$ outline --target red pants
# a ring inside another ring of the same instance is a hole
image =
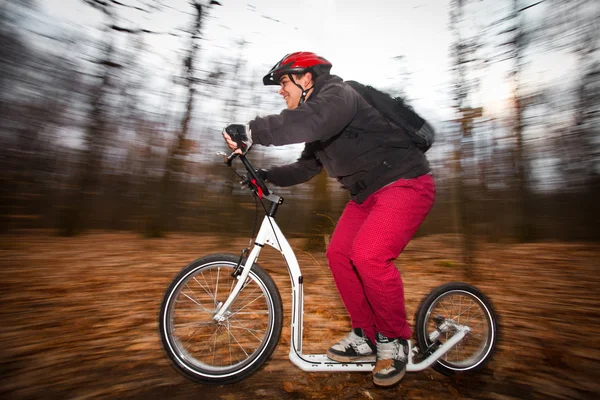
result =
[[[416,232],[433,205],[435,194],[435,187],[432,175],[424,175],[414,179],[401,179],[372,194],[361,205],[351,200],[347,205],[338,222],[327,251],[327,256],[333,277],[343,302],[351,318],[353,328],[361,328],[374,343],[376,330],[388,337],[408,339],[411,335],[411,329],[407,322],[402,279],[393,262],[398,256]]]

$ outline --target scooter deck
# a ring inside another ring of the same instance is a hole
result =
[[[292,350],[289,355],[290,360],[298,367],[305,371],[324,371],[339,372],[343,371],[352,372],[364,371],[367,372],[372,371],[375,365],[376,357],[374,356],[355,362],[349,362],[345,363],[336,361],[330,359],[324,354],[298,354]]]
[[[372,371],[375,365],[375,356],[372,361],[368,361],[362,360],[358,362],[341,363],[330,359],[325,354],[300,354],[291,347],[289,357],[291,362],[304,371],[358,372],[363,371]],[[412,372],[421,371],[429,367],[439,359],[454,346],[464,338],[466,333],[471,330],[467,327],[460,327],[457,332],[435,351],[425,359],[420,362],[415,364],[413,358],[413,348],[412,343],[408,340],[408,362],[406,368],[407,372]]]

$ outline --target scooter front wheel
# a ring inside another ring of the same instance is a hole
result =
[[[438,329],[441,321],[449,321],[455,324],[466,326],[470,329],[468,335],[452,348],[432,366],[435,370],[445,375],[474,372],[483,368],[490,360],[494,352],[498,339],[497,316],[490,300],[478,289],[466,283],[453,282],[437,287],[424,298],[417,310],[415,321],[415,331],[419,349],[424,352],[432,353],[441,344],[455,333],[451,330],[444,330],[435,340],[431,339],[431,334]]]
[[[219,322],[212,319],[217,310],[226,300],[236,284],[238,277],[233,277],[232,273],[237,265],[240,256],[225,254],[215,254],[196,260],[182,270],[174,279],[165,293],[160,310],[159,321],[160,334],[163,347],[176,369],[187,377],[197,382],[208,384],[226,384],[236,382],[246,378],[260,368],[271,356],[278,342],[282,330],[283,312],[281,297],[275,284],[267,272],[258,265],[254,264],[240,293],[225,314],[225,320]]]

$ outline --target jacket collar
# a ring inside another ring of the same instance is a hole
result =
[[[309,97],[306,101],[309,101],[320,92],[323,87],[327,84],[342,82],[343,81],[339,76],[329,74],[325,74],[317,77],[315,81],[313,91]]]

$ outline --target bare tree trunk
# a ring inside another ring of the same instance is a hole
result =
[[[201,34],[204,6],[209,8],[214,4],[219,4],[212,1],[207,7],[196,2],[192,3],[195,8],[196,14],[190,37],[190,48],[188,54],[184,60],[185,74],[185,79],[187,86],[187,95],[186,110],[175,140],[168,153],[159,190],[159,202],[157,212],[151,218],[146,228],[146,235],[152,237],[161,236],[172,227],[171,222],[175,215],[179,188],[177,174],[184,172],[185,158],[189,151],[190,142],[187,138],[194,105],[196,91],[195,60],[199,49],[198,40]]]
[[[70,236],[81,232],[89,223],[88,215],[91,210],[95,192],[97,189],[102,168],[102,160],[105,146],[106,120],[106,111],[105,96],[109,89],[111,78],[111,71],[118,66],[113,62],[114,38],[111,33],[114,23],[115,15],[111,5],[99,2],[90,1],[88,3],[102,10],[108,20],[105,35],[107,39],[104,56],[100,63],[102,67],[102,80],[93,94],[90,113],[88,117],[88,125],[84,139],[84,149],[81,155],[76,176],[75,190],[72,190],[67,199],[67,204],[62,213],[59,223],[59,234]]]
[[[518,196],[517,213],[517,237],[519,241],[524,242],[529,241],[533,239],[533,226],[530,207],[530,197],[527,173],[527,156],[524,144],[523,133],[525,126],[523,117],[525,109],[524,103],[521,94],[521,81],[520,77],[523,67],[523,60],[526,43],[520,4],[519,0],[513,0],[513,11],[512,15],[514,27],[514,37],[512,43],[512,51],[514,59],[514,70],[512,71],[513,83],[513,91],[514,121],[513,131],[516,141],[516,147],[515,151],[516,161],[516,179],[517,183],[516,187]]]
[[[328,188],[328,175],[324,170],[312,179],[313,191],[312,211],[310,217],[306,219],[308,222],[308,232],[310,232],[310,236],[307,250],[325,251],[332,233],[335,226],[335,220],[331,217],[332,205],[331,194]]]
[[[600,62],[597,55],[600,43],[597,27],[597,23],[600,12],[596,6],[591,17],[587,15],[588,20],[584,20],[580,27],[578,45],[575,50],[578,56],[579,71],[583,71],[576,90],[577,96],[576,105],[574,134],[579,138],[580,150],[581,175],[584,183],[581,211],[577,218],[580,222],[585,236],[597,240],[600,236],[596,221],[600,218],[600,144],[597,139],[600,135],[600,112],[598,112],[600,105],[600,88],[598,84],[600,80]],[[585,8],[578,13],[589,11]],[[584,1],[584,5],[588,5],[588,2]]]
[[[453,0],[451,7],[451,29],[454,33],[455,38],[454,49],[455,58],[454,75],[454,83],[455,107],[460,116],[458,120],[460,127],[453,155],[451,185],[451,193],[453,208],[454,223],[460,236],[463,252],[463,262],[466,274],[471,277],[473,273],[475,246],[475,240],[472,230],[472,223],[470,214],[468,193],[464,181],[464,173],[462,164],[467,151],[473,148],[465,149],[464,144],[466,139],[470,140],[473,119],[481,116],[481,108],[473,109],[467,105],[472,85],[468,78],[468,67],[472,60],[478,45],[476,41],[465,39],[461,33],[461,24],[464,20],[463,16],[466,0]]]
[[[239,99],[242,86],[241,82],[242,78],[241,74],[244,61],[243,52],[244,48],[247,43],[244,39],[237,41],[238,51],[238,56],[236,57],[231,80],[231,92],[226,102],[226,113],[229,122],[233,123],[237,122],[237,112],[240,105]]]
[[[237,117],[240,104],[240,97],[242,86],[242,67],[244,62],[243,53],[244,48],[247,42],[244,39],[237,41],[236,45],[238,46],[238,54],[235,60],[230,80],[231,85],[231,89],[226,100],[225,113],[228,119],[228,123],[237,123]],[[232,213],[236,215],[240,213],[241,209],[241,205],[239,201],[234,201],[231,208]],[[233,198],[236,186],[231,186],[231,197]]]

